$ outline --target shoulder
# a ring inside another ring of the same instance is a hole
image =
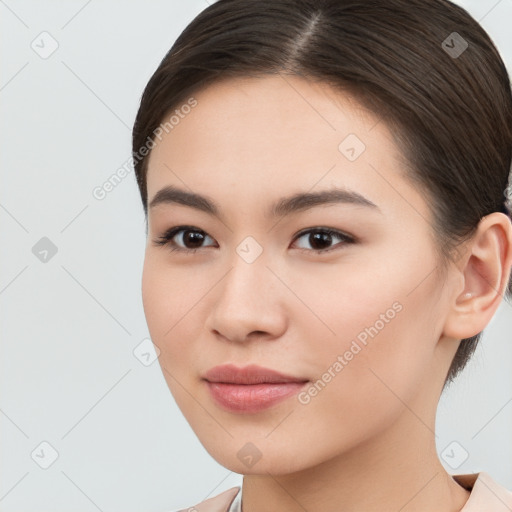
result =
[[[479,512],[483,510],[487,512],[510,512],[512,509],[512,491],[498,483],[487,473],[482,471],[482,472],[472,474],[452,475],[453,478],[462,486],[471,491],[470,497],[463,508],[460,512]]]
[[[190,507],[168,512],[230,512],[230,508],[241,489],[238,485],[237,487],[233,487],[213,497],[196,504],[196,505]]]

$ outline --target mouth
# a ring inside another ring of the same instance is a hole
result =
[[[240,368],[233,365],[222,365],[210,369],[203,378],[214,401],[223,408],[231,412],[246,413],[255,413],[266,409],[298,393],[309,380],[286,375],[271,369],[253,365]]]

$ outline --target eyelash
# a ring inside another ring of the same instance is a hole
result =
[[[154,242],[156,245],[163,246],[168,245],[171,251],[177,251],[191,254],[205,247],[191,249],[179,247],[171,240],[177,234],[183,231],[190,231],[205,234],[203,235],[209,236],[204,231],[193,226],[177,226],[167,230],[164,234],[157,238]],[[307,234],[312,233],[321,233],[340,238],[344,242],[343,245],[356,243],[355,238],[342,232],[330,228],[316,227],[303,230],[296,235],[295,234],[294,240],[298,239]],[[336,250],[336,245],[331,248],[315,250],[315,249],[298,248],[300,251],[313,252],[317,254],[329,252]]]

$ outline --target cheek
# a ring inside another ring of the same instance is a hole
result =
[[[201,349],[199,345],[204,322],[198,318],[207,299],[208,290],[213,285],[206,276],[182,267],[169,265],[165,255],[157,254],[148,251],[145,258],[142,279],[142,298],[145,316],[151,338],[160,350],[159,361],[169,386],[174,395],[176,383],[169,375],[175,376],[180,382],[195,378],[194,372]]]
[[[316,313],[303,316],[301,328],[311,344],[302,348],[303,353],[311,353],[312,372],[318,380],[318,394],[324,395],[326,407],[333,403],[358,410],[364,415],[368,411],[375,413],[375,407],[397,401],[396,394],[403,399],[411,398],[419,387],[432,359],[436,338],[434,322],[432,297],[434,282],[426,282],[412,292],[412,284],[424,278],[424,269],[414,265],[412,261],[396,261],[388,260],[380,266],[376,264],[359,272],[354,264],[346,274],[340,267],[335,279],[313,274],[302,280],[297,294],[308,299],[307,303],[311,312]]]
[[[148,251],[145,256],[142,278],[142,301],[147,324],[153,342],[158,346],[161,352],[159,360],[168,366],[171,361],[176,361],[176,356],[184,353],[178,348],[179,340],[177,336],[181,322],[185,318],[187,310],[187,303],[191,295],[190,291],[184,292],[183,274],[172,270],[161,261],[161,257]],[[184,340],[180,342],[185,345]]]
[[[142,299],[144,311],[147,323],[154,342],[161,336],[164,331],[164,319],[163,312],[166,308],[169,297],[169,291],[167,285],[166,273],[160,270],[155,260],[150,253],[146,252],[143,269],[142,278]]]
[[[317,438],[331,441],[319,441],[315,457],[328,457],[333,450],[343,451],[378,434],[394,423],[405,410],[406,404],[415,410],[414,399],[421,389],[431,356],[428,339],[416,336],[417,332],[409,315],[417,318],[413,305],[402,298],[399,305],[396,301],[394,309],[386,300],[382,305],[375,304],[367,308],[347,308],[344,313],[331,317],[332,326],[339,333],[336,338],[323,337],[324,342],[310,352],[315,361],[314,373],[316,378],[306,390],[296,415],[296,428],[316,433]],[[388,323],[381,319],[380,313],[386,315]],[[300,436],[298,429],[295,435]]]
[[[195,282],[191,276],[193,272],[169,265],[165,255],[148,249],[145,257],[142,278],[142,298],[144,310],[149,329],[158,339],[169,338],[179,323],[185,316],[200,292],[200,283]]]
[[[180,329],[184,323],[179,321],[184,317],[186,312],[178,299],[184,295],[177,292],[177,288],[183,287],[172,271],[150,254],[146,254],[143,270],[142,281],[142,298],[145,316],[152,342],[160,349],[158,360],[164,378],[171,393],[182,411],[186,413],[190,405],[186,395],[182,397],[183,393],[179,383],[185,384],[183,372],[191,367],[190,362],[191,356],[187,349],[184,337],[180,337]]]

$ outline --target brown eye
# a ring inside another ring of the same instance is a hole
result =
[[[303,238],[306,242],[306,245],[310,244],[310,248],[299,245],[298,249],[317,252],[325,252],[333,250],[338,245],[344,245],[350,243],[354,243],[354,238],[338,231],[324,228],[314,228],[301,232],[295,239],[299,239]],[[332,243],[337,239],[342,241],[332,247]]]
[[[306,241],[306,245],[310,244],[310,248],[299,245],[300,250],[318,253],[328,252],[334,250],[339,246],[343,246],[347,244],[355,243],[354,237],[330,228],[312,228],[302,231],[294,240],[299,240],[302,238]],[[206,239],[214,240],[203,231],[192,226],[178,226],[170,229],[154,242],[158,245],[168,245],[172,251],[194,252],[199,249],[208,247],[208,245],[203,245]],[[332,244],[338,240],[338,243]]]
[[[208,247],[202,245],[207,239],[214,240],[203,231],[197,228],[190,226],[178,226],[168,230],[165,234],[159,237],[155,242],[158,245],[170,245],[171,250],[184,251],[190,251],[192,252],[203,247]]]
[[[200,247],[203,242],[205,238],[204,233],[196,231],[188,230],[183,230],[182,242],[186,248],[196,248]]]

